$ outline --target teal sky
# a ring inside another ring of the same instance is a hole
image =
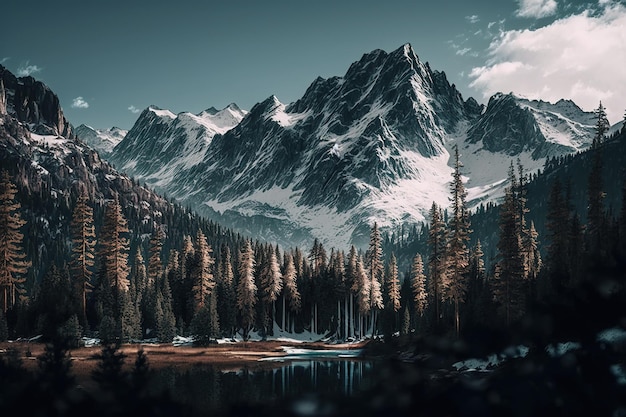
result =
[[[568,42],[546,32],[552,28],[564,33],[573,26],[557,27],[559,23],[580,16],[587,20],[596,18],[610,30],[623,29],[624,6],[617,2],[604,0],[594,3],[553,0],[524,0],[480,1],[444,0],[429,2],[401,0],[373,1],[219,1],[40,1],[8,0],[2,3],[3,21],[0,27],[0,63],[18,75],[30,74],[48,84],[59,96],[66,115],[74,126],[84,123],[100,129],[115,126],[130,129],[141,110],[151,104],[177,112],[184,111],[198,112],[212,106],[220,109],[233,101],[246,110],[274,93],[284,104],[298,99],[317,76],[327,77],[344,74],[348,67],[365,53],[378,48],[390,51],[410,42],[421,60],[429,62],[433,69],[443,70],[466,98],[472,96],[482,103],[494,89],[502,89],[540,96],[545,87],[530,85],[526,92],[502,63],[529,62],[536,68],[543,63],[530,54],[525,37],[536,32]],[[599,99],[608,100],[617,95],[610,87],[597,86],[586,77],[578,90],[571,89],[578,80],[572,76],[568,91],[565,86],[556,91],[551,81],[545,99],[559,96],[573,99],[589,111]],[[589,95],[588,104],[576,100],[576,91]],[[626,47],[623,41],[617,43],[618,59]],[[623,114],[626,102],[614,112]],[[626,85],[617,73],[615,81]]]

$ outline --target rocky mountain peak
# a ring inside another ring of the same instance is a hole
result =
[[[4,87],[4,101],[3,110],[7,113],[12,115],[22,122],[32,124],[34,133],[45,134],[53,134],[71,138],[75,137],[73,128],[64,116],[58,97],[45,84],[30,77],[17,77],[0,64],[0,79]]]

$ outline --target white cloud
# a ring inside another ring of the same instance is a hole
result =
[[[79,97],[74,98],[71,106],[72,108],[76,108],[85,109],[89,107],[89,103],[84,100],[83,97],[79,96]]]
[[[474,68],[469,76],[472,81],[470,86],[481,92],[485,99],[496,92],[513,92],[531,98],[542,99],[554,102],[562,98],[571,99],[585,110],[594,110],[601,100],[607,109],[608,118],[613,124],[621,119],[626,105],[626,71],[622,68],[626,58],[626,7],[619,4],[614,4],[597,13],[587,11],[558,20],[546,26],[533,30],[513,30],[502,32],[491,44],[488,51],[490,57],[485,66]]]
[[[479,16],[475,15],[470,15],[472,16],[467,16],[464,18],[470,22],[470,23],[474,24],[480,21],[480,20]]]
[[[133,105],[132,105],[128,107],[128,110],[133,113],[136,114],[140,112],[141,110],[137,108]]]
[[[519,6],[518,10],[516,12],[517,16],[521,17],[532,18],[541,18],[553,15],[556,13],[557,6],[557,2],[554,0],[518,0]]]
[[[0,59],[0,64],[3,64],[10,60],[10,57],[2,57],[4,58]]]
[[[40,72],[42,68],[36,65],[30,65],[29,61],[28,61],[24,63],[23,62],[17,70],[17,75],[20,77],[31,76],[32,74]]]

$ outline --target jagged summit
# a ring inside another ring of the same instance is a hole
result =
[[[33,132],[41,134],[53,134],[70,138],[74,138],[73,128],[65,117],[58,98],[47,85],[31,77],[17,77],[0,64],[0,79],[4,87],[5,105],[2,106],[4,112],[15,117],[19,120],[33,125]]]
[[[155,111],[142,115],[111,156],[116,165],[171,196],[240,231],[285,245],[308,244],[315,236],[331,246],[342,247],[359,241],[374,220],[384,227],[423,220],[433,201],[447,207],[451,168],[448,164],[451,148],[459,144],[467,171],[470,205],[499,197],[511,157],[521,157],[531,171],[543,166],[544,157],[583,149],[590,140],[586,113],[579,113],[565,102],[552,105],[533,102],[508,94],[496,94],[485,107],[471,97],[465,100],[443,71],[432,70],[429,64],[421,61],[409,43],[389,53],[379,49],[364,54],[341,75],[314,79],[300,99],[286,105],[272,95],[244,112],[230,106],[214,114],[169,116]],[[219,114],[235,116],[217,130],[215,119]]]

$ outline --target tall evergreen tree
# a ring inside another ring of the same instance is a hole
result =
[[[384,268],[382,258],[382,239],[376,222],[375,222],[370,233],[370,241],[368,250],[366,254],[366,262],[370,293],[369,299],[370,303],[371,321],[371,332],[373,337],[376,328],[377,312],[383,309],[382,284],[383,274]]]
[[[426,278],[424,271],[423,261],[420,254],[416,254],[413,260],[411,271],[411,284],[417,317],[422,317],[428,305],[428,296],[426,286]]]
[[[196,241],[197,249],[195,253],[196,257],[196,268],[193,279],[193,290],[194,303],[196,311],[203,307],[207,301],[215,286],[215,279],[213,273],[214,259],[212,255],[212,247],[207,243],[207,239],[202,230],[198,230]]]
[[[22,206],[15,199],[17,189],[6,170],[1,170],[0,175],[0,288],[2,292],[2,311],[5,313],[16,304],[18,294],[24,294],[21,286],[25,280],[24,276],[30,266],[30,262],[25,261],[26,256],[22,248],[24,235],[20,231],[21,227],[26,224],[17,210]]]
[[[126,236],[129,231],[126,219],[123,214],[117,196],[113,200],[108,203],[105,209],[104,224],[100,241],[101,249],[100,257],[105,269],[109,285],[120,291],[127,291],[129,287],[129,279],[128,281],[129,270],[127,262],[127,253],[129,249],[129,240]]]
[[[356,336],[355,315],[355,309],[354,302],[359,293],[359,284],[360,280],[359,273],[357,269],[358,255],[355,246],[352,244],[348,256],[347,268],[346,269],[348,301],[348,314],[349,318],[348,323],[348,337],[352,337]]]
[[[592,144],[592,148],[594,149],[600,146],[604,141],[606,134],[610,128],[610,124],[607,118],[606,110],[600,101],[598,108],[594,110],[596,118],[595,133]]]
[[[603,202],[605,195],[602,176],[603,166],[602,150],[600,146],[603,142],[605,134],[608,130],[608,124],[605,111],[601,102],[599,106],[595,111],[597,119],[594,140],[592,148],[593,155],[592,166],[588,180],[587,232],[587,250],[593,262],[601,263],[606,255],[604,248],[605,248],[604,230],[605,216]]]
[[[226,336],[233,337],[235,333],[236,323],[236,303],[235,284],[233,268],[230,249],[227,245],[223,244],[221,248],[220,255],[218,282],[218,313],[220,320],[220,325]]]
[[[397,313],[400,309],[400,286],[397,262],[396,256],[392,252],[389,264],[389,271],[387,285],[388,296],[390,305],[394,313]]]
[[[71,230],[72,248],[71,273],[80,301],[80,313],[81,323],[85,326],[87,322],[86,306],[87,304],[87,293],[91,291],[92,287],[91,281],[92,273],[91,269],[94,265],[94,253],[96,241],[96,236],[93,221],[93,210],[88,204],[88,198],[86,194],[81,194],[75,206],[70,226]]]
[[[254,280],[255,262],[254,253],[250,241],[246,240],[240,252],[239,263],[239,281],[237,289],[237,307],[240,314],[244,341],[248,339],[251,328],[255,321],[255,307],[257,300],[257,287]]]
[[[286,330],[285,326],[289,327],[289,323],[285,324],[285,319],[286,313],[285,304],[288,303],[289,307],[290,316],[300,311],[301,305],[301,299],[297,284],[297,272],[293,260],[293,256],[289,253],[285,253],[284,269],[283,276],[284,283],[283,300],[283,319],[282,330]],[[290,331],[293,331],[293,319],[292,322],[292,326]]]
[[[559,292],[569,279],[568,276],[567,265],[572,261],[568,257],[568,234],[563,231],[568,230],[569,216],[569,210],[563,195],[561,183],[557,177],[553,182],[548,199],[548,210],[546,218],[546,225],[548,245],[547,246],[547,266],[549,273],[546,275],[550,281],[545,286],[542,292],[550,292],[554,291]]]
[[[123,294],[129,290],[129,271],[127,260],[129,245],[129,241],[126,236],[129,231],[126,219],[122,212],[119,201],[116,197],[106,205],[104,215],[104,223],[99,241],[100,246],[99,255],[101,267],[101,295],[104,306],[104,316],[100,325],[101,332],[104,326],[112,340],[118,340],[123,337],[122,328],[122,310],[124,298]]]
[[[399,272],[398,271],[397,260],[393,251],[387,266],[387,270],[385,276],[385,285],[386,283],[384,298],[384,310],[381,322],[381,327],[386,338],[391,337],[393,333],[399,331],[400,323],[400,319],[399,314],[401,297],[400,290]]]
[[[356,259],[352,291],[356,293],[357,304],[358,308],[358,326],[359,334],[362,338],[366,335],[364,320],[366,315],[370,313],[372,304],[370,300],[371,294],[370,286],[371,282],[364,266],[362,257],[360,255],[356,255]]]
[[[496,297],[501,306],[507,327],[515,319],[521,316],[524,310],[524,287],[525,267],[523,255],[522,239],[520,235],[519,220],[519,209],[515,192],[517,185],[513,163],[509,170],[509,185],[505,190],[505,197],[500,209],[500,230],[498,247],[498,272],[495,283]]]
[[[153,286],[159,281],[163,271],[162,253],[164,234],[162,229],[159,225],[155,225],[149,244],[149,254],[147,274],[148,280],[148,286]]]
[[[455,331],[458,337],[460,331],[460,313],[459,304],[464,302],[467,285],[466,279],[469,265],[469,250],[468,246],[470,230],[469,220],[466,205],[466,194],[460,171],[461,163],[459,159],[458,147],[455,147],[455,159],[453,177],[451,188],[452,215],[449,222],[446,252],[446,277],[444,281],[444,291],[445,297],[451,300],[454,306],[455,327]]]
[[[435,321],[438,328],[442,317],[441,302],[443,298],[444,284],[446,280],[445,255],[445,225],[443,221],[439,207],[433,202],[432,206],[429,213],[431,221],[428,240],[429,254],[428,262],[429,280],[428,292],[430,296],[430,300],[429,304],[434,307]]]
[[[531,221],[530,228],[524,230],[523,241],[522,241],[525,265],[524,270],[527,275],[526,279],[534,280],[536,279],[543,265],[543,263],[539,249],[538,236],[538,232],[536,231],[534,222]]]
[[[263,318],[266,333],[271,330],[270,325],[272,325],[275,319],[275,303],[279,296],[283,287],[283,282],[279,264],[271,244],[267,249],[267,257],[264,268],[261,272],[262,300],[265,305],[270,311],[266,311],[266,317]]]

